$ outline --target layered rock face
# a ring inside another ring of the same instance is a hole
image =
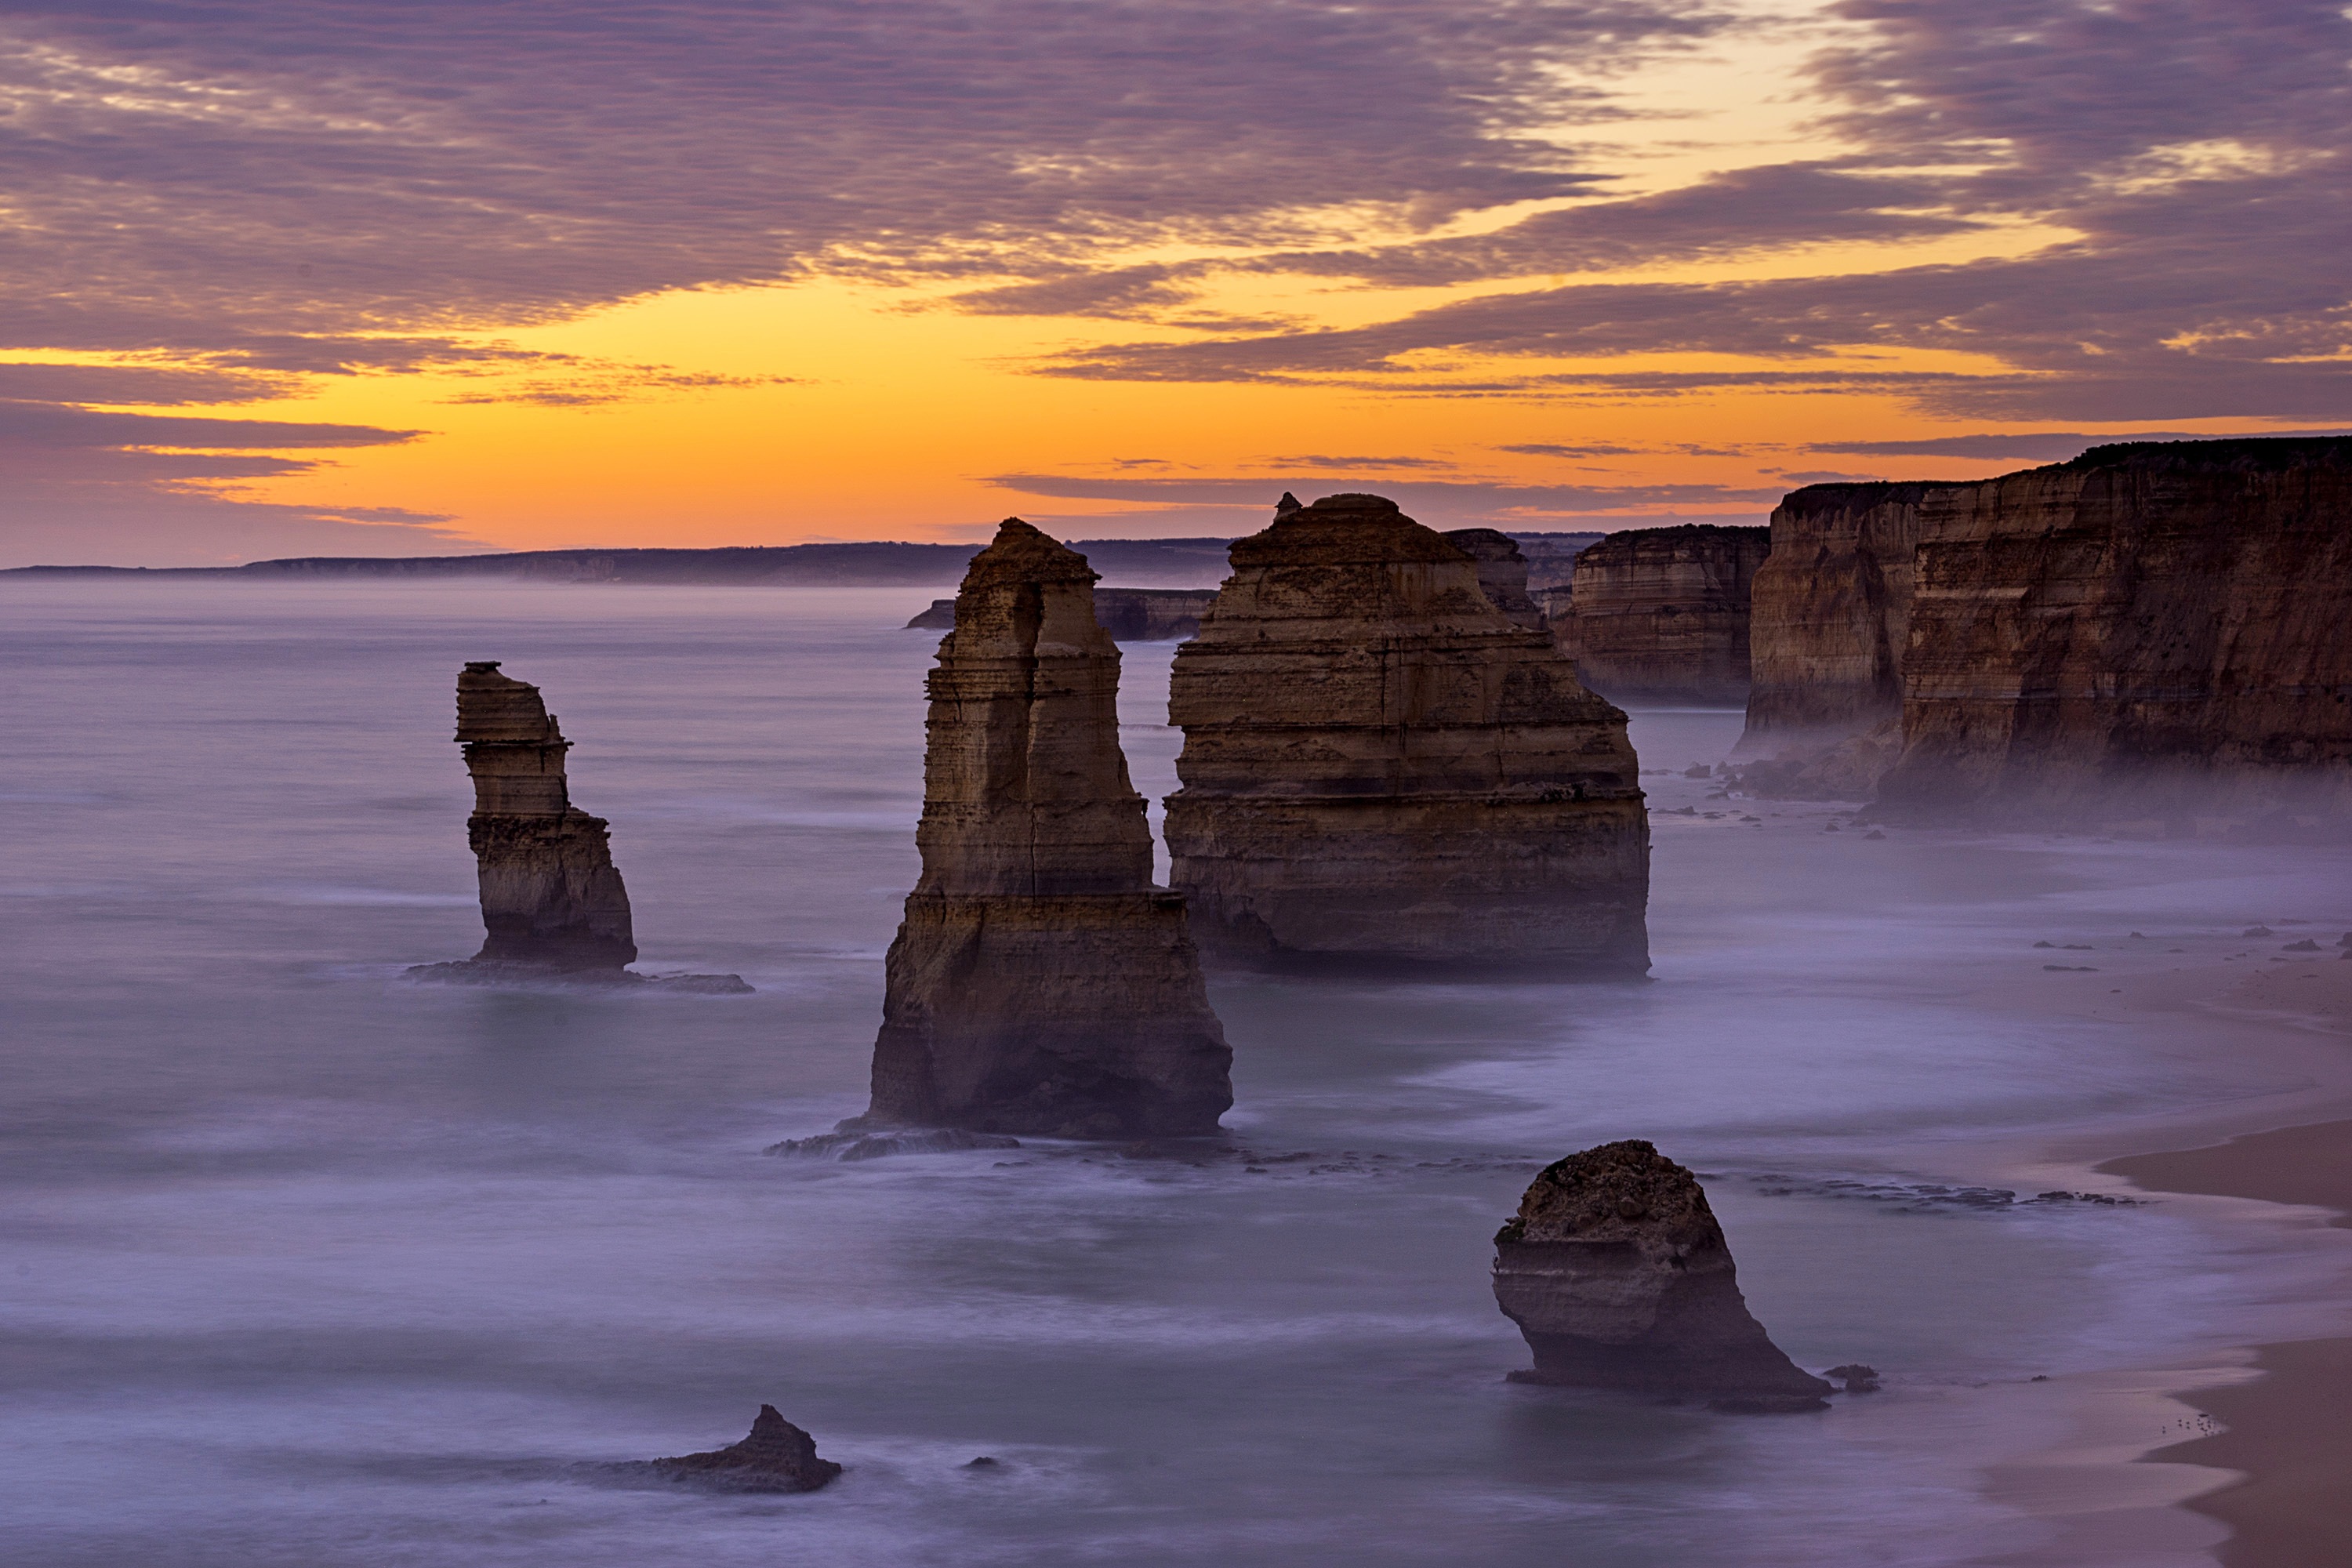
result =
[[[1097,619],[1117,641],[1151,641],[1181,639],[1195,634],[1200,618],[1215,598],[1215,589],[1129,589],[1097,587],[1094,596]],[[908,629],[948,630],[953,628],[955,599],[941,599],[907,623]]]
[[[1764,528],[1683,525],[1670,528],[1627,530],[1609,535],[1576,556],[1570,604],[1555,630],[1586,687],[1612,700],[1658,704],[1730,705],[1746,701],[1750,689],[1750,586],[1770,547],[1771,532]]]
[[[933,1125],[1064,1138],[1208,1133],[1231,1103],[1230,1051],[1208,1004],[1182,898],[1151,883],[1152,848],[1141,798],[1131,786],[1117,734],[1118,651],[1096,616],[1087,561],[1016,519],[971,565],[930,679],[925,805],[918,835],[923,870],[887,958],[885,1018],[874,1055],[872,1110],[849,1126]]]
[[[1235,959],[1307,966],[1431,965],[1639,974],[1646,970],[1647,818],[1622,713],[1583,689],[1544,630],[1516,623],[1482,591],[1477,562],[1380,497],[1340,494],[1287,514],[1232,549],[1232,574],[1197,637],[1176,650],[1170,716],[1186,733],[1166,823],[1174,884],[1189,895],[1202,942]]]
[[[457,739],[476,788],[476,807],[468,821],[468,839],[476,855],[487,940],[474,963],[523,965],[559,971],[618,971],[636,956],[627,895],[609,851],[608,825],[570,804],[564,757],[569,746],[534,685],[505,677],[495,661],[467,663],[457,681]]]
[[[1496,530],[1475,528],[1445,531],[1442,536],[1474,561],[1482,594],[1515,625],[1534,629],[1549,629],[1546,615],[1528,592],[1528,564],[1517,541]]]
[[[1904,674],[1903,752],[1878,788],[1885,815],[1966,813],[2050,820],[2135,816],[2311,826],[2352,816],[2352,437],[2132,444],[2095,448],[2067,463],[1933,492],[1923,506]]]
[[[1771,514],[1769,552],[1754,574],[1750,590],[1749,639],[1751,679],[1742,753],[1762,755],[1801,748],[1820,749],[1869,730],[1899,714],[1903,698],[1902,659],[1908,634],[1914,556],[1920,536],[1922,502],[1944,486],[1913,483],[1818,484],[1791,492]]]
[[[1724,1235],[1695,1175],[1641,1140],[1589,1148],[1547,1167],[1528,1189],[1517,1215],[1497,1232],[1493,1282],[1500,1310],[1520,1328],[1535,1356],[1534,1370],[1511,1374],[1516,1381],[1621,1389],[1705,1399],[1721,1407],[1761,1411],[1818,1410],[1832,1386],[1797,1368],[1750,1314],[1737,1284],[1735,1266]]]

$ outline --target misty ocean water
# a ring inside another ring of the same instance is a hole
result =
[[[2027,1378],[2138,1364],[2257,1337],[2313,1262],[2181,1208],[1958,1202],[2006,1142],[2294,1088],[2278,1068],[2154,1044],[2126,1019],[2045,1023],[1960,1000],[1988,976],[2041,977],[2037,939],[2093,944],[2342,915],[2352,867],[2340,853],[1825,831],[1828,808],[1722,803],[1679,770],[1729,750],[1736,712],[1636,714],[1655,823],[1654,980],[1641,984],[1391,984],[1218,977],[1211,990],[1237,1053],[1230,1145],[1169,1158],[1067,1145],[840,1164],[761,1154],[862,1109],[886,948],[915,873],[924,676],[937,636],[898,629],[931,592],[55,583],[5,588],[0,942],[6,1562],[28,1565],[615,1564],[1944,1564],[2032,1547],[2044,1528],[1984,1494],[1979,1468],[2063,1437]],[[1489,1237],[1541,1163],[1613,1137],[1645,1137],[1706,1174],[1755,1311],[1801,1365],[1873,1363],[1890,1386],[1814,1416],[1752,1418],[1506,1384],[1528,1352],[1488,1289]],[[742,997],[425,986],[404,966],[468,955],[479,941],[451,692],[459,662],[485,658],[541,686],[571,738],[573,799],[610,822],[647,971],[738,971],[758,989]],[[592,1466],[730,1443],[769,1401],[849,1468],[811,1497],[716,1498],[607,1477]],[[1126,648],[1123,736],[1138,787],[1155,801],[1174,785],[1165,644]]]

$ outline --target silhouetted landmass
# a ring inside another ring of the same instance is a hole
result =
[[[305,557],[260,561],[236,566],[152,568],[85,565],[39,565],[0,570],[0,575],[396,581],[501,580],[572,584],[841,586],[957,585],[982,543],[856,542],[699,549],[581,549],[418,557]],[[1226,576],[1228,540],[1217,537],[1078,541],[1071,544],[1100,574],[1161,586],[1214,587]],[[1564,580],[1572,555],[1601,534],[1517,534],[1531,565],[1531,581]]]

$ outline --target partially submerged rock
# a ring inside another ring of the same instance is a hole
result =
[[[1534,1369],[1510,1374],[1515,1381],[1618,1389],[1702,1399],[1723,1409],[1772,1413],[1820,1409],[1832,1386],[1794,1366],[1747,1310],[1727,1242],[1696,1176],[1642,1140],[1600,1145],[1557,1162],[1538,1174],[1525,1194],[1519,1213],[1496,1234],[1494,1286],[1499,1307],[1521,1330],[1534,1354]]]
[[[1153,884],[1151,836],[1118,741],[1118,652],[1093,610],[1093,574],[1084,558],[1015,518],[971,563],[930,679],[925,803],[918,835],[923,869],[887,960],[884,1019],[874,1054],[871,1110],[842,1131],[928,1126],[1054,1137],[1120,1138],[1210,1133],[1231,1103],[1230,1049],[1209,1006],[1182,897]]]
[[[1477,560],[1378,496],[1339,494],[1287,513],[1232,548],[1233,573],[1197,637],[1177,649],[1169,712],[1186,735],[1165,823],[1173,884],[1189,895],[1201,942],[1228,958],[1282,966],[1394,969],[1401,963],[1454,976],[1477,969],[1633,975],[1647,971],[1648,826],[1623,713],[1585,689],[1546,633],[1497,606]]]
[[[843,1467],[817,1456],[812,1436],[785,1419],[772,1405],[763,1404],[746,1438],[719,1450],[649,1461],[650,1470],[675,1480],[719,1490],[751,1492],[805,1492],[821,1489],[840,1474]]]
[[[765,1154],[850,1163],[902,1155],[1021,1148],[1018,1139],[998,1134],[979,1133],[955,1128],[913,1128],[889,1131],[839,1131],[778,1142],[763,1150]]]

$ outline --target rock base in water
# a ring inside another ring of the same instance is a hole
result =
[[[777,1142],[762,1151],[766,1154],[851,1163],[892,1156],[1021,1148],[1019,1140],[1008,1136],[974,1132],[960,1129],[877,1129],[859,1127],[860,1118],[845,1122],[834,1132]]]
[[[1623,1390],[1700,1399],[1721,1410],[1759,1413],[1819,1410],[1832,1385],[1801,1370],[1773,1342],[1744,1305],[1729,1248],[1695,1176],[1642,1140],[1590,1148],[1546,1168],[1529,1187],[1517,1215],[1498,1232],[1493,1283],[1499,1307],[1520,1328],[1534,1354],[1534,1369],[1511,1373],[1512,1381]]]
[[[650,1461],[647,1468],[668,1479],[716,1490],[748,1492],[805,1492],[821,1489],[841,1473],[842,1466],[818,1457],[811,1435],[784,1419],[773,1406],[763,1404],[747,1437],[723,1449]]]
[[[602,988],[641,988],[697,994],[751,994],[756,990],[736,974],[671,973],[645,976],[623,970],[573,970],[507,961],[477,959],[410,966],[405,973],[409,978],[428,983],[494,987],[585,986]]]

